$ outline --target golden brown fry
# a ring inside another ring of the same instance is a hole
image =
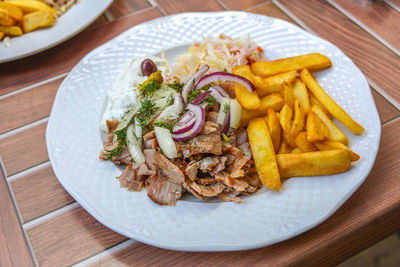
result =
[[[50,27],[54,25],[55,20],[53,14],[48,11],[38,11],[25,15],[23,18],[23,28],[25,33],[27,33],[35,30],[41,28]]]
[[[308,91],[305,85],[300,79],[296,78],[293,82],[293,94],[295,98],[299,99],[303,107],[305,113],[307,114],[311,107],[309,97]]]
[[[295,141],[295,139],[291,136],[287,134],[284,132],[283,131],[282,136],[283,141],[284,141],[290,146],[293,148],[296,148],[297,147]]]
[[[287,72],[286,72],[266,78],[264,79],[255,75],[252,76],[257,77],[254,81],[255,83],[256,91],[259,96],[264,96],[271,93],[277,93],[281,91],[281,87],[284,82],[285,84],[285,82],[290,84],[296,76],[296,71],[295,70]]]
[[[243,107],[249,110],[253,110],[259,108],[260,106],[260,99],[257,93],[255,92],[250,92],[242,85],[238,83],[234,83],[234,87],[235,93],[237,99],[241,105]],[[249,80],[254,84],[253,74],[252,74],[249,66],[247,65],[241,65],[233,68],[232,73],[243,77],[248,79]]]
[[[4,32],[0,32],[0,39],[1,41],[4,36],[6,34]]]
[[[243,127],[247,125],[251,119],[258,117],[266,116],[269,108],[271,108],[276,111],[279,111],[282,107],[284,103],[284,101],[282,97],[278,94],[271,94],[269,95],[261,98],[261,101],[260,106],[258,109],[252,110],[243,109],[242,111],[241,124]]]
[[[324,141],[315,142],[314,144],[318,147],[318,149],[322,151],[329,150],[340,149],[345,150],[349,153],[350,159],[352,162],[360,159],[360,156],[354,152],[349,148],[345,145],[339,142],[332,141],[328,140],[324,140]]]
[[[331,150],[327,151],[322,151],[312,152],[297,154],[279,154],[276,156],[280,174],[281,178],[286,178],[304,176],[309,176],[330,175],[345,172],[350,169],[350,165],[351,161],[348,152],[344,150]]]
[[[281,183],[275,154],[274,149],[271,138],[267,125],[263,118],[257,118],[250,121],[247,129],[248,135],[253,157],[258,174],[263,184],[267,186],[270,190],[281,190]]]
[[[307,69],[301,71],[300,77],[309,89],[314,95],[324,106],[330,113],[340,121],[355,134],[359,135],[364,131],[363,127],[352,119],[329,95],[323,90]]]
[[[294,148],[291,152],[291,154],[298,154],[302,153],[302,150],[298,147],[296,148]]]
[[[312,144],[314,143],[309,142],[307,138],[307,133],[305,132],[300,132],[297,136],[295,140],[295,144],[303,151],[301,152],[310,152],[319,150]]]
[[[23,13],[22,12],[18,7],[12,4],[5,2],[1,2],[0,0],[0,9],[7,10],[9,17],[13,19],[13,20],[20,21],[22,20]]]
[[[279,119],[276,112],[273,109],[269,108],[268,111],[268,116],[263,118],[266,119],[266,120],[271,137],[275,152],[277,153],[279,149],[280,145],[281,137],[281,128],[280,124]]]
[[[307,140],[311,142],[319,141],[323,140],[329,136],[329,131],[327,127],[322,121],[313,111],[309,111],[307,118],[306,127],[307,136]]]
[[[326,115],[323,110],[320,106],[314,105],[311,109],[323,122],[327,127],[329,131],[329,134],[328,139],[334,141],[340,142],[344,144],[344,145],[348,145],[348,140],[347,138],[340,129],[336,127],[336,126]]]
[[[331,67],[331,61],[325,56],[321,54],[317,53],[308,54],[294,57],[280,59],[272,61],[262,62],[257,62],[252,64],[251,68],[254,74],[263,78],[281,73],[295,70],[299,71],[306,68],[312,70],[319,70]]]
[[[6,34],[4,35],[13,36],[18,36],[22,35],[22,31],[20,27],[16,26],[10,26],[8,27],[4,26],[0,26],[0,32],[4,32]]]
[[[281,143],[280,147],[278,151],[278,154],[287,154],[291,152],[292,148],[283,140]]]
[[[286,134],[290,135],[291,134],[292,120],[291,122],[292,118],[293,112],[289,105],[285,103],[282,109],[281,108],[279,119],[280,117],[280,123],[283,130]]]
[[[315,97],[312,93],[312,92],[309,91],[309,93],[310,103],[311,107],[315,105],[318,106],[319,106],[329,119],[332,119],[332,116],[329,112]]]
[[[31,0],[10,0],[6,2],[8,3],[16,6],[20,9],[21,9],[23,13],[31,13],[37,11],[48,11],[55,15],[57,12],[56,10],[52,8],[48,5],[39,1]]]
[[[294,104],[295,98],[294,98],[292,85],[288,83],[283,83],[282,88],[282,95],[286,104],[293,110],[294,108]]]
[[[9,18],[9,14],[8,10],[4,9],[0,7],[0,19],[5,19]]]
[[[298,134],[298,133],[302,131],[304,127],[305,123],[305,118],[306,114],[299,100],[296,98],[294,106],[294,117],[293,124],[291,130],[291,135],[294,139]]]
[[[14,25],[14,20],[10,17],[6,18],[3,18],[5,19],[0,18],[0,26],[10,26]]]

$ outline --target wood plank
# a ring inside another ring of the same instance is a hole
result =
[[[391,120],[400,115],[400,111],[396,109],[393,105],[381,96],[381,95],[371,88],[371,89],[375,102],[380,118],[382,124],[387,122]]]
[[[183,266],[187,265],[206,265],[211,262],[215,265],[225,265],[252,266],[257,264],[267,266],[332,266],[348,258],[384,238],[400,228],[400,180],[398,176],[400,172],[400,145],[397,141],[400,137],[400,118],[382,127],[382,140],[376,163],[371,173],[364,183],[354,194],[338,211],[322,224],[307,232],[295,238],[274,245],[259,249],[247,251],[212,253],[190,253],[171,251],[157,248],[140,243],[136,243],[124,249],[93,264],[97,266],[132,265],[171,265],[178,264]]]
[[[144,0],[114,0],[113,2],[108,9],[108,10],[112,15],[115,18],[117,18],[140,10],[145,8],[150,7],[150,3],[148,1]]]
[[[39,125],[7,137],[0,139],[0,155],[3,159],[6,171],[8,175],[11,175],[48,160],[47,148],[46,147],[45,134],[47,123],[43,123]]]
[[[162,15],[156,8],[149,8],[142,11],[125,16],[112,22],[94,27],[83,32],[71,39],[53,48],[41,53],[34,55],[30,57],[8,63],[0,64],[0,95],[2,95],[15,90],[66,72],[70,70],[73,66],[77,64],[81,58],[96,47],[118,35],[124,31],[138,24],[155,18]]]
[[[11,196],[8,187],[6,179],[0,166],[0,241],[0,264],[2,267],[15,266],[33,266],[33,262],[23,234],[23,232],[13,205]]]
[[[391,2],[395,5],[400,8],[400,0],[388,0]]]
[[[32,246],[38,262],[39,266],[68,266],[79,262],[127,239],[127,238],[116,233],[110,230],[98,222],[82,208],[77,208],[47,221],[28,230],[27,231],[31,241]]]
[[[220,11],[224,10],[223,7],[214,0],[204,0],[200,1],[194,0],[183,1],[179,0],[154,0],[160,8],[161,8],[168,14],[172,14],[184,12],[193,12],[216,11]]]
[[[304,0],[295,1],[281,0],[280,3],[291,11],[296,16],[304,22],[317,34],[321,37],[333,43],[346,53],[365,74],[382,89],[392,96],[396,101],[400,102],[400,90],[396,90],[400,85],[399,76],[400,78],[400,61],[398,56],[380,43],[370,35],[347,18],[327,2],[325,1],[312,0],[308,1]]]
[[[400,50],[400,13],[391,7],[383,1],[357,0],[350,1],[344,0],[335,0],[333,1],[357,19],[384,39],[390,44],[396,48]]]
[[[245,10],[248,12],[255,13],[264,15],[281,19],[285,20],[294,24],[296,23],[290,18],[275,5],[271,2],[267,2],[269,3],[262,4],[255,7],[252,7],[248,9]]]
[[[99,26],[100,25],[108,22],[108,21],[104,14],[103,14],[97,18],[89,27],[90,28],[95,26]]]
[[[219,0],[230,10],[241,10],[252,7],[254,6],[262,3],[266,1],[264,0]]]
[[[0,133],[2,133],[46,117],[50,114],[54,99],[58,88],[64,78],[62,78],[33,88],[11,96],[4,98],[0,100]]]
[[[58,181],[53,171],[51,166],[46,166],[42,168],[10,182],[10,185],[13,191],[22,217],[23,223],[44,215],[48,213],[72,203],[75,201],[64,189]]]

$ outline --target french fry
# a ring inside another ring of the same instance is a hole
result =
[[[310,103],[309,96],[307,89],[305,85],[300,79],[296,78],[297,79],[294,79],[292,84],[293,88],[293,94],[295,98],[299,99],[299,100],[301,103],[305,113],[307,114],[311,107]]]
[[[291,135],[294,139],[298,134],[298,133],[302,131],[304,127],[305,123],[305,118],[306,114],[299,100],[296,97],[294,107],[294,117],[293,124],[291,130]]]
[[[307,118],[306,124],[307,140],[311,142],[319,141],[323,140],[329,136],[329,131],[327,127],[322,121],[313,111],[309,111]]]
[[[243,107],[249,110],[253,110],[256,109],[260,107],[260,99],[257,93],[255,92],[249,92],[245,87],[238,83],[234,83],[234,88],[237,100],[238,100],[242,107]],[[243,77],[248,79],[249,80],[254,84],[253,74],[252,74],[249,66],[247,65],[241,65],[233,68],[232,73]]]
[[[281,138],[281,128],[279,119],[276,112],[271,108],[269,108],[268,111],[268,116],[263,118],[266,120],[271,137],[271,138],[274,148],[276,154],[279,150]]]
[[[7,19],[9,16],[9,12],[7,10],[0,7],[0,19]]]
[[[244,109],[242,111],[241,124],[243,127],[247,125],[251,119],[258,117],[266,116],[268,112],[268,109],[271,108],[276,111],[279,111],[282,107],[284,103],[284,101],[282,97],[278,94],[270,94],[260,99],[260,107],[254,110],[250,110]]]
[[[295,139],[291,136],[284,132],[283,131],[282,136],[283,141],[285,141],[290,147],[295,148],[297,147],[295,141]]]
[[[290,83],[295,79],[296,75],[296,71],[294,70],[292,71],[286,72],[269,77],[268,77],[264,79],[259,77],[255,75],[252,76],[257,77],[254,82],[255,82],[256,91],[259,96],[264,96],[271,93],[277,93],[281,91],[281,87],[283,83]]]
[[[310,102],[311,107],[315,105],[318,106],[319,106],[329,119],[332,119],[332,116],[329,112],[315,97],[312,93],[313,92],[309,92],[309,96]]]
[[[309,54],[293,57],[280,59],[272,61],[262,62],[257,62],[252,64],[251,68],[254,74],[263,78],[281,73],[295,70],[299,71],[306,68],[312,70],[319,70],[331,67],[332,64],[328,57],[318,53]]]
[[[350,148],[343,144],[342,143],[328,140],[323,140],[325,141],[314,142],[315,146],[317,146],[319,150],[323,151],[327,150],[340,149],[345,150],[349,153],[350,159],[352,162],[356,161],[360,159],[360,156],[351,150]]]
[[[348,145],[348,143],[349,143],[347,138],[340,129],[336,127],[336,126],[328,117],[320,106],[314,105],[311,109],[322,121],[327,127],[329,131],[329,135],[328,138],[330,140],[339,142],[345,144],[343,145]]]
[[[285,103],[282,109],[281,108],[279,119],[280,117],[280,123],[283,130],[286,134],[290,135],[291,133],[292,121],[291,123],[293,112],[289,105]]]
[[[0,42],[2,40],[5,34],[4,32],[0,32]]]
[[[12,4],[5,2],[1,2],[0,0],[0,9],[7,10],[9,17],[13,19],[13,20],[20,21],[22,20],[23,14],[21,10],[16,6]]]
[[[42,2],[33,0],[10,0],[6,2],[8,3],[17,6],[18,8],[22,10],[23,13],[31,13],[37,11],[48,11],[55,15],[57,12],[56,10],[52,8],[48,5]]]
[[[4,32],[6,34],[4,35],[13,36],[18,36],[22,35],[22,31],[20,27],[16,26],[10,26],[8,27],[4,26],[0,26],[0,32]]]
[[[358,135],[362,133],[364,129],[361,125],[356,122],[327,94],[320,86],[307,69],[303,69],[300,74],[300,77],[309,89],[309,90],[313,92],[314,96],[319,100],[330,113],[340,121],[355,134]]]
[[[14,25],[14,20],[10,17],[2,19],[0,17],[0,26],[10,26]]]
[[[281,178],[285,178],[305,176],[315,176],[336,174],[345,172],[350,169],[350,160],[349,153],[344,150],[330,150],[328,151],[320,151],[297,154],[278,154],[276,157]]]
[[[298,154],[302,153],[302,150],[298,147],[296,148],[294,148],[291,152],[291,154]]]
[[[307,133],[305,132],[300,132],[295,139],[295,143],[302,151],[303,152],[310,152],[319,150],[312,144],[314,143],[309,142],[307,138]]]
[[[291,84],[285,82],[282,86],[282,95],[286,104],[288,104],[291,109],[293,110],[294,108],[294,103],[295,99],[293,93],[293,89],[291,85]]]
[[[291,149],[292,150],[290,146],[283,140],[281,143],[280,147],[278,151],[278,154],[286,154],[291,153]]]
[[[275,154],[274,149],[269,131],[266,123],[263,118],[257,118],[250,121],[247,129],[249,141],[252,152],[253,157],[258,174],[263,184],[267,186],[270,190],[281,190],[281,184],[280,177]]]

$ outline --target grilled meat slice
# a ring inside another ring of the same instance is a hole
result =
[[[158,171],[158,167],[155,163],[155,157],[156,151],[153,149],[146,149],[142,152],[144,153],[146,163],[151,170]]]
[[[199,184],[204,185],[211,185],[217,183],[216,179],[208,177],[209,178],[200,178],[197,180],[195,181]]]
[[[153,131],[155,130],[151,131],[147,133],[143,136],[143,140],[146,141],[151,139],[156,138],[155,131]]]
[[[204,173],[208,173],[208,172],[212,171],[212,170],[219,162],[219,158],[215,156],[211,156],[213,157],[206,157],[199,161],[199,166],[200,170]]]
[[[218,112],[210,111],[212,112],[208,112],[206,120],[209,121],[216,123],[217,121],[218,116]]]
[[[219,160],[218,164],[214,167],[213,168],[209,173],[210,174],[213,176],[217,173],[220,172],[225,169],[225,165],[228,158],[225,156],[221,156],[217,159]]]
[[[234,192],[228,192],[230,193],[222,192],[219,196],[220,199],[226,202],[229,202],[242,203],[246,201],[244,200],[239,197],[238,198],[238,193]]]
[[[119,121],[117,120],[106,120],[106,125],[108,129],[107,141],[110,143],[114,142],[113,141],[113,133],[118,126],[119,125]]]
[[[122,187],[132,191],[139,191],[143,188],[143,184],[146,178],[144,175],[137,175],[136,170],[132,168],[132,166],[130,163],[125,169],[118,178],[120,182],[120,187]]]
[[[154,202],[161,205],[167,205],[172,206],[176,205],[176,201],[181,198],[182,194],[182,186],[170,181],[167,177],[166,178],[160,170],[156,175],[150,176],[146,181],[145,185],[148,195],[152,200]]]
[[[216,155],[221,155],[222,153],[222,143],[220,135],[216,133],[212,133],[208,135],[198,135],[195,137],[191,139],[186,142],[186,147],[184,144],[183,146],[184,148],[189,150],[190,154],[190,155],[194,155],[202,153],[210,153]]]
[[[215,179],[219,182],[220,182],[232,188],[238,192],[242,192],[245,191],[248,186],[248,183],[244,180],[240,178],[234,179],[236,178],[233,178],[228,174],[224,172],[220,172],[215,175]]]
[[[184,181],[185,177],[183,173],[180,169],[164,156],[159,153],[155,153],[154,156],[155,165],[158,166],[165,176],[169,179],[177,184],[182,184]]]
[[[199,133],[201,135],[206,135],[217,132],[219,129],[219,125],[217,123],[210,121],[205,121],[205,122],[202,129]]]
[[[147,149],[154,149],[158,148],[158,143],[156,138],[154,138],[144,141],[144,147]]]
[[[200,185],[195,182],[186,179],[185,183],[195,191],[201,195],[205,196],[206,197],[211,197],[216,196],[222,192],[225,188],[225,185],[224,185],[220,183],[216,183],[210,186],[208,186]]]
[[[198,169],[197,171],[198,166],[197,162],[193,161],[189,163],[185,169],[185,173],[187,177],[193,181],[197,178]]]

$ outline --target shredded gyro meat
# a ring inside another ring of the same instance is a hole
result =
[[[182,194],[182,186],[170,181],[160,170],[158,173],[150,177],[146,180],[145,185],[147,192],[148,196],[156,203],[162,205],[168,205],[172,206],[176,205],[176,201],[181,198]]]

